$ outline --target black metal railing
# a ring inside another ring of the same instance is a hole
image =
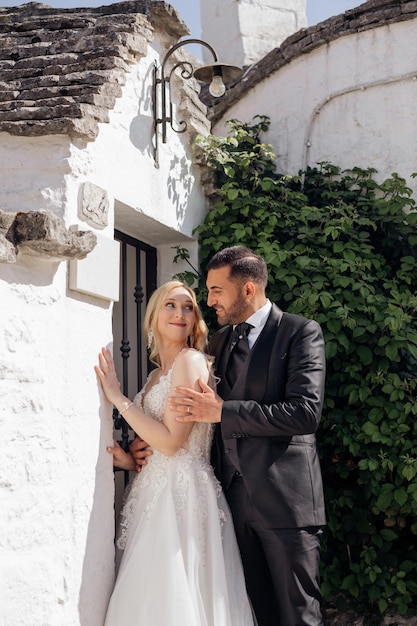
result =
[[[113,314],[113,326],[114,354],[115,364],[123,392],[128,398],[133,398],[137,392],[143,385],[149,370],[149,364],[143,339],[142,326],[146,305],[150,296],[156,287],[157,269],[156,249],[115,229],[115,239],[121,243],[120,260],[120,293],[119,302],[114,303]],[[135,435],[115,407],[113,413],[115,438],[126,452]],[[125,472],[125,486],[129,479],[129,473]]]

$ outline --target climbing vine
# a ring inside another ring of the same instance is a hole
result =
[[[227,245],[247,245],[265,258],[269,268],[268,296],[282,308],[291,312],[316,319],[322,326],[326,340],[327,374],[325,404],[318,437],[325,487],[328,520],[322,553],[322,585],[324,597],[335,602],[341,611],[352,602],[370,615],[391,610],[404,614],[417,604],[417,232],[417,208],[405,180],[396,174],[379,183],[373,168],[343,170],[329,163],[321,163],[294,176],[277,174],[272,148],[259,139],[270,123],[267,117],[257,116],[250,125],[232,120],[228,137],[198,138],[197,147],[198,158],[205,161],[215,176],[217,199],[197,231],[200,245],[202,275],[213,252]],[[201,303],[206,297],[202,281],[197,289]]]

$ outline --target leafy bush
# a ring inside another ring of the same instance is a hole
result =
[[[260,142],[260,133],[268,128],[269,119],[258,116],[251,125],[231,120],[229,137],[199,138],[197,153],[215,172],[218,198],[198,230],[203,271],[213,253],[226,245],[247,245],[265,258],[269,268],[268,296],[283,309],[318,320],[325,334],[328,371],[324,412],[318,436],[325,486],[328,520],[322,555],[322,585],[324,597],[335,599],[340,609],[349,602],[371,613],[394,610],[402,614],[417,604],[417,323],[417,214],[410,190],[396,173],[380,184],[374,179],[375,169],[343,170],[326,162],[291,177],[275,173],[275,159],[271,147]],[[203,284],[198,291],[201,302],[205,297]]]

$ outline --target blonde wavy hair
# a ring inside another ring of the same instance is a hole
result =
[[[150,298],[145,312],[143,328],[146,340],[147,340],[149,331],[152,331],[152,341],[151,341],[149,357],[151,361],[159,366],[160,364],[159,352],[160,336],[157,327],[157,321],[160,310],[170,291],[175,288],[182,287],[189,293],[192,303],[195,316],[195,324],[192,333],[192,347],[200,351],[204,352],[207,346],[208,328],[204,321],[193,290],[186,284],[177,280],[172,280],[165,283],[155,290]]]

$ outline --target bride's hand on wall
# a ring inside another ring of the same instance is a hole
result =
[[[108,400],[115,405],[124,397],[120,389],[120,384],[117,377],[112,356],[109,350],[103,347],[98,356],[99,361],[99,365],[94,367],[96,373],[102,387],[104,393],[107,399]]]

